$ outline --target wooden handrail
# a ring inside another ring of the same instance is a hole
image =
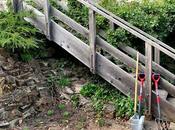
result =
[[[129,27],[140,33],[146,37],[152,40],[160,45],[164,47],[170,51],[173,51],[171,52],[175,53],[175,49],[171,47],[159,40],[147,33],[146,33],[138,28],[129,23],[121,18],[110,12],[105,9],[97,4],[93,3],[90,4],[92,4],[96,7],[101,10],[107,14],[111,16],[117,20],[123,23]]]
[[[159,44],[154,41],[156,40],[151,40],[151,39],[145,36],[141,33],[135,30],[124,23],[118,20],[112,16],[107,14],[107,13],[99,9],[95,6],[83,0],[76,0],[83,4],[87,7],[92,9],[93,10],[107,19],[111,21],[121,27],[134,35],[139,38],[146,42],[146,44],[149,44],[154,47],[158,49],[175,60],[175,50],[170,47],[164,43],[163,42],[163,47],[161,43],[160,45],[160,41]],[[167,49],[168,48],[170,49]]]

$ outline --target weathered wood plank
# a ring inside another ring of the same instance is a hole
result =
[[[90,49],[90,70],[94,75],[96,71],[96,21],[95,12],[93,10],[89,9],[89,35]]]
[[[160,51],[159,50],[155,48],[154,51],[154,61],[158,64],[160,64]]]
[[[97,45],[101,48],[102,48],[114,57],[118,59],[125,64],[130,67],[135,68],[136,68],[136,61],[124,53],[120,51],[120,50],[114,47],[102,39],[98,36],[97,37]],[[168,91],[169,94],[175,97],[175,86],[170,83],[164,79],[162,77],[160,81],[160,86],[167,91]],[[145,71],[145,67],[142,65],[140,65],[139,70],[143,72]]]
[[[154,62],[152,62],[152,66],[154,71],[157,73],[161,74],[164,78],[168,80],[175,81],[175,75],[163,67],[158,64]],[[120,49],[124,51],[126,53],[132,56],[132,57],[136,57],[137,53],[138,52],[134,49],[128,46],[124,46],[126,47],[120,47]],[[141,62],[145,64],[145,56],[144,55],[140,53],[140,58],[139,58]]]
[[[70,27],[78,32],[84,36],[84,37],[89,38],[89,30],[81,25],[77,23],[77,22],[70,18],[66,15],[61,12],[55,8],[53,7],[51,7],[51,15],[57,18],[64,23]]]
[[[175,60],[175,53],[168,50],[163,47],[155,42],[146,37],[140,33],[129,27],[123,23],[117,20],[111,16],[107,14],[101,10],[92,5],[87,2],[83,0],[78,0],[79,2],[83,4],[89,8],[90,8],[99,14],[103,16],[107,19],[111,21],[121,27],[137,37],[141,39],[152,46],[153,46],[161,51]]]
[[[87,66],[90,67],[90,59],[89,57],[90,53],[90,49],[88,45],[87,45],[79,39],[72,34],[67,31],[64,29],[59,25],[53,21],[51,21],[52,31],[51,36],[52,34],[52,40],[57,43],[57,44],[63,48],[79,60]]]
[[[175,49],[174,49],[161,41],[155,38],[147,33],[146,33],[138,28],[129,23],[123,19],[117,16],[111,12],[110,12],[102,7],[95,3],[93,3],[93,5],[107,14],[111,16],[117,20],[121,22],[129,27],[133,29],[141,34],[157,43],[162,46],[166,48],[174,53],[175,53]]]
[[[148,104],[147,108],[148,106],[148,115],[151,115],[151,104],[152,106],[151,101],[151,99],[152,95],[151,97],[152,91],[152,46],[148,44],[145,43],[145,59],[146,57],[145,62],[145,78],[146,76],[145,83],[146,88],[145,86],[145,88],[146,92],[145,90],[146,94],[146,99]]]
[[[30,5],[28,5],[28,4],[24,2],[23,5],[23,7],[24,9],[30,11],[28,10],[32,10],[35,15],[36,16],[32,18],[26,17],[24,18],[25,20],[33,25],[37,28],[38,28],[44,35],[46,31],[45,28],[45,18],[44,14],[39,11]]]
[[[51,34],[50,36],[51,30],[51,23],[50,25],[51,21],[50,12],[50,7],[51,7],[49,3],[49,0],[44,0],[44,8],[45,20],[45,24],[46,32],[45,33],[48,39],[51,40]]]
[[[13,9],[15,13],[16,13],[21,10],[23,9],[23,1],[21,0],[11,0]]]
[[[124,94],[128,96],[129,96],[133,97],[134,95],[133,89],[134,87],[134,78],[119,67],[117,66],[113,63],[100,54],[98,52],[97,54],[97,74],[98,74],[111,84],[119,90]]]

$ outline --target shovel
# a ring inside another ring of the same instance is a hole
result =
[[[155,120],[157,124],[158,130],[169,130],[170,124],[170,122],[162,120],[161,118],[160,107],[160,98],[158,88],[158,84],[160,80],[160,74],[153,73],[152,78],[152,79],[154,82],[155,86],[156,98],[157,106],[158,116]]]
[[[139,115],[139,119],[141,116],[141,107],[143,95],[143,87],[145,79],[145,74],[144,73],[140,73],[138,77],[140,82],[141,82],[140,90],[139,101],[139,111],[138,109]]]

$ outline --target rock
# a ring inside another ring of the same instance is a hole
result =
[[[49,95],[49,89],[45,87],[40,87],[38,88],[37,88],[39,92],[41,98],[42,97],[48,97]]]
[[[11,76],[6,76],[5,81],[6,79],[7,84],[16,84],[16,78],[10,75]]]
[[[35,82],[34,81],[30,81],[26,83],[28,87],[29,86],[34,86],[35,84]]]
[[[61,93],[61,98],[66,98],[64,99],[70,100],[71,99],[69,95],[65,93],[61,92],[60,95]]]
[[[104,114],[106,118],[110,119],[114,119],[115,117],[116,112],[115,111],[115,106],[111,104],[105,104],[104,107]]]
[[[3,77],[1,78],[0,79],[0,97],[3,93],[3,89],[5,84],[5,78]]]
[[[0,77],[4,77],[5,75],[4,70],[3,72],[2,67],[0,67]]]
[[[83,85],[81,84],[76,84],[74,85],[75,93],[80,93],[80,91]]]
[[[82,106],[87,104],[90,103],[90,100],[87,99],[80,95],[80,105],[82,105]]]
[[[65,87],[65,92],[68,94],[73,94],[74,93],[72,89],[69,87]]]
[[[15,119],[9,122],[11,128],[13,128],[17,125],[18,125],[20,120],[22,119],[20,118],[16,118],[18,119]]]
[[[42,67],[48,67],[48,62],[43,62],[45,61],[41,62],[38,64]]]
[[[64,70],[63,72],[63,76],[64,75],[68,77],[73,77],[74,75],[71,70]]]
[[[9,122],[3,121],[1,122],[0,120],[0,128],[6,128],[11,124]]]
[[[22,117],[22,114],[19,110],[15,109],[13,110],[9,113],[10,115],[8,117],[8,121],[9,119],[13,119],[17,118]]]

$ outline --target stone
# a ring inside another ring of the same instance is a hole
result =
[[[80,93],[80,91],[83,85],[81,84],[76,84],[74,85],[75,93]]]
[[[34,86],[35,84],[35,82],[34,81],[30,81],[26,83],[28,87],[29,86]]]
[[[6,79],[7,84],[15,84],[16,82],[16,78],[10,75],[11,76],[6,76],[5,81]]]
[[[63,92],[59,93],[61,94],[61,98],[64,98],[68,100],[71,100],[70,96],[67,94]]]
[[[73,94],[74,93],[72,89],[69,87],[65,87],[65,92],[68,94]]]
[[[13,128],[19,124],[19,120],[22,118],[18,118],[16,119],[15,119],[9,122],[10,126],[10,128]]]
[[[5,128],[3,127],[7,128],[10,124],[9,122],[3,121],[1,122],[0,120],[0,128]]]
[[[90,103],[90,100],[89,100],[84,97],[80,95],[80,105],[82,105],[82,106],[87,104]]]
[[[115,117],[116,112],[115,111],[115,106],[111,104],[105,104],[104,107],[104,116],[109,119],[114,119]]]

